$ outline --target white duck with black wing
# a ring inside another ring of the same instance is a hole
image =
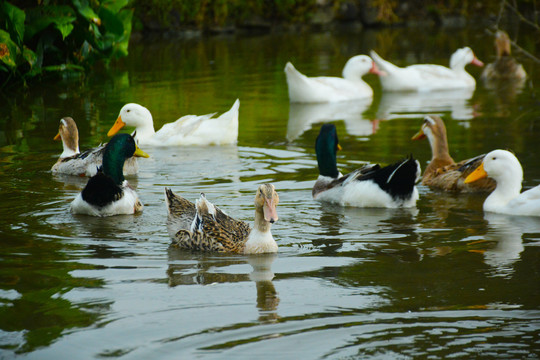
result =
[[[410,157],[385,167],[378,165],[367,165],[346,175],[342,175],[337,168],[336,153],[340,147],[335,126],[331,124],[324,124],[316,140],[316,151],[319,170],[320,174],[313,188],[312,193],[314,199],[319,201],[336,203],[343,206],[392,208],[403,207],[414,207],[419,197],[418,191],[415,185],[420,177],[421,170],[418,161]]]

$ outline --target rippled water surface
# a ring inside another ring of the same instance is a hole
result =
[[[395,29],[374,32],[301,35],[221,36],[205,39],[151,39],[131,44],[129,58],[81,78],[51,80],[23,91],[11,90],[0,97],[0,212],[0,359],[21,356],[34,359],[85,358],[292,358],[296,359],[347,358],[405,359],[410,358],[538,358],[540,346],[540,218],[497,216],[482,213],[483,195],[456,195],[437,192],[419,185],[420,199],[414,209],[354,209],[321,204],[311,200],[311,188],[318,174],[313,147],[321,122],[334,121],[343,147],[338,160],[343,173],[369,162],[387,164],[412,153],[425,167],[431,156],[428,143],[409,141],[421,125],[423,114],[441,114],[447,125],[451,155],[458,161],[499,147],[513,150],[524,165],[524,189],[540,183],[540,110],[538,65],[517,54],[531,78],[520,89],[489,89],[480,82],[474,92],[415,95],[382,94],[376,76],[365,76],[377,95],[372,101],[331,105],[289,106],[283,67],[288,60],[308,75],[339,75],[347,58],[374,49],[397,64],[426,63],[448,64],[449,55],[457,48],[467,44],[487,63],[494,59],[492,41],[482,30],[447,31]],[[146,207],[141,215],[100,218],[70,215],[68,207],[87,179],[53,176],[49,171],[62,149],[54,140],[60,117],[71,116],[78,122],[82,150],[107,140],[106,134],[124,103],[137,102],[151,109],[157,128],[183,115],[226,111],[237,98],[241,99],[239,146],[214,147],[144,148],[152,157],[140,160],[139,176],[128,178]],[[248,256],[195,253],[169,248],[164,191],[166,186],[194,201],[201,192],[231,215],[252,222],[255,188],[262,182],[274,182],[280,196],[279,220],[271,229],[280,246],[278,255]],[[519,40],[534,54],[534,39],[521,34]],[[481,69],[469,69],[478,80]]]

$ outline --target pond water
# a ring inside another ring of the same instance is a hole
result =
[[[365,76],[376,93],[373,101],[337,105],[289,106],[283,67],[288,60],[307,75],[339,75],[348,57],[373,50],[398,64],[435,63],[447,65],[450,54],[457,48],[469,44],[481,60],[488,63],[494,59],[493,41],[483,30],[389,29],[357,33],[220,36],[203,39],[148,39],[131,44],[129,57],[82,78],[65,78],[2,94],[0,121],[0,263],[0,358],[23,357],[32,359],[87,358],[293,358],[297,359],[348,358],[406,359],[411,358],[540,358],[540,218],[485,215],[481,208],[485,195],[459,195],[437,192],[420,185],[416,209],[355,209],[321,204],[311,199],[311,188],[318,174],[313,144],[323,121],[335,122],[343,149],[337,162],[344,173],[364,163],[388,164],[412,153],[424,167],[432,156],[427,142],[410,142],[426,113],[440,114],[447,124],[451,154],[457,161],[501,147],[513,150],[524,166],[524,189],[540,183],[540,110],[538,65],[520,56],[530,77],[522,89],[487,89],[480,81],[475,92],[419,95],[382,94],[377,77]],[[85,184],[87,179],[53,176],[49,170],[61,151],[61,144],[53,141],[61,116],[71,116],[78,122],[82,150],[107,140],[106,135],[123,104],[133,101],[147,106],[153,114],[156,128],[183,115],[227,111],[237,98],[241,99],[239,146],[213,147],[142,148],[152,157],[139,160],[140,174],[128,178],[146,207],[141,215],[100,218],[70,215],[68,205]],[[252,222],[255,189],[262,182],[272,182],[280,193],[279,220],[271,229],[280,246],[278,255],[256,256],[206,254],[169,248],[164,191],[166,186],[194,201],[201,192],[232,216]],[[521,33],[519,41],[533,53],[536,39]],[[481,69],[468,67],[478,80]]]

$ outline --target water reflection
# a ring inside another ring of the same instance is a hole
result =
[[[471,120],[475,115],[474,110],[469,101],[474,93],[474,89],[465,89],[461,90],[424,92],[420,93],[414,92],[383,92],[381,98],[377,114],[377,118],[388,120],[396,118],[402,118],[406,117],[413,118],[417,118],[427,114],[439,114],[445,112],[450,112],[453,118],[459,120]]]
[[[248,263],[252,266],[253,270],[249,275],[249,278],[256,283],[257,293],[257,307],[259,310],[259,321],[264,322],[276,322],[279,318],[277,311],[279,300],[278,294],[272,281],[274,274],[272,271],[272,265],[277,257],[277,254],[260,254],[258,255],[249,255],[247,258]]]
[[[524,251],[523,238],[523,233],[537,233],[540,229],[540,218],[521,216],[512,216],[503,214],[489,213],[485,213],[484,218],[488,221],[489,227],[485,239],[488,241],[494,241],[496,246],[486,249],[483,253],[485,263],[493,268],[495,276],[501,276],[506,277],[513,274],[515,263],[519,261],[522,253]]]
[[[187,285],[207,285],[253,281],[256,285],[256,306],[259,311],[259,321],[264,322],[275,322],[279,317],[277,310],[279,298],[273,283],[274,274],[271,266],[278,256],[277,254],[265,254],[251,255],[244,257],[232,257],[227,255],[196,253],[169,247],[169,263],[167,271],[168,285],[172,287]],[[248,274],[242,271],[238,266],[248,263],[253,270]]]
[[[372,102],[371,98],[333,103],[319,103],[315,104],[291,103],[289,110],[289,117],[286,136],[288,141],[293,141],[299,137],[315,123],[321,123],[339,120],[343,120],[348,133],[355,136],[367,136],[375,133],[377,129],[377,123],[364,118],[363,113],[368,109]]]

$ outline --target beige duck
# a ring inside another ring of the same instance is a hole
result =
[[[207,200],[203,193],[195,204],[172,192],[169,188],[165,188],[168,212],[168,220],[167,225],[169,234],[172,239],[172,246],[194,250],[224,252],[244,254],[269,253],[277,253],[278,247],[270,232],[272,223],[278,220],[276,207],[280,199],[273,184],[264,184],[259,186],[255,199],[255,215],[254,228],[250,229],[249,225],[242,221],[236,220],[226,214]]]
[[[419,132],[412,137],[412,140],[419,140],[427,137],[429,141],[432,151],[432,158],[429,164],[426,168],[422,178],[422,184],[434,188],[447,191],[468,192],[489,192],[493,190],[496,184],[493,180],[488,178],[469,184],[464,183],[465,178],[481,164],[485,155],[480,155],[474,158],[461,161],[457,163],[452,158],[449,153],[446,129],[443,121],[439,116],[433,115],[429,115],[424,118],[425,119]]]
[[[60,174],[91,177],[95,175],[102,164],[102,159],[106,144],[102,144],[94,148],[89,149],[81,153],[79,149],[79,135],[77,126],[72,117],[63,117],[60,121],[58,134],[54,138],[54,140],[62,140],[63,146],[63,151],[56,163],[51,167],[51,173]],[[124,163],[123,174],[128,175],[138,174],[138,164],[135,157],[131,157]]]
[[[511,44],[510,39],[506,32],[498,30],[495,36],[495,44],[497,52],[497,58],[494,62],[487,65],[481,76],[483,80],[488,82],[490,81],[511,80],[515,81],[524,80],[527,76],[527,75],[522,65],[517,62],[511,55]]]

